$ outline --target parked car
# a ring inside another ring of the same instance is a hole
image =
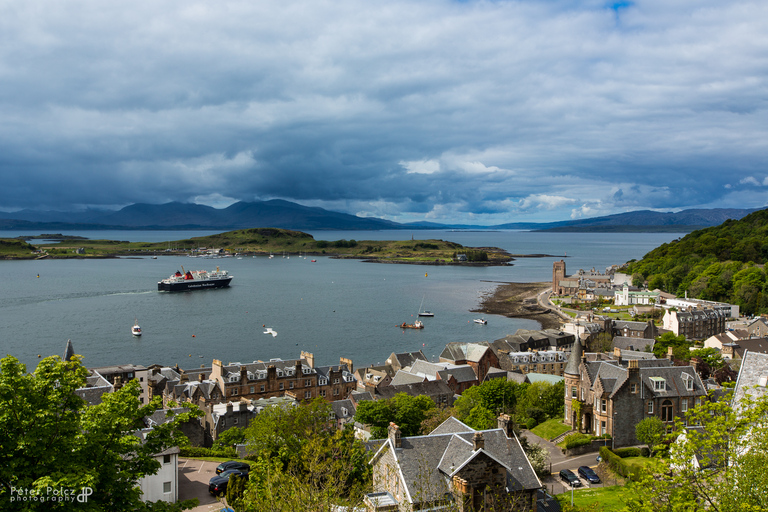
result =
[[[228,461],[222,463],[218,465],[215,471],[217,475],[223,472],[231,469],[235,469],[248,472],[250,470],[250,466],[246,463],[241,461]]]
[[[578,477],[571,470],[565,469],[559,472],[560,479],[568,484],[572,487],[580,487],[582,484]]]
[[[592,483],[600,483],[600,479],[593,469],[587,466],[580,466],[578,469],[578,474],[589,482]]]
[[[226,493],[227,485],[231,476],[239,476],[248,478],[248,472],[235,469],[231,469],[223,472],[220,475],[212,477],[209,482],[209,493],[216,497]]]

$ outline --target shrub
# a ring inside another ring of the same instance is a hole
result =
[[[602,460],[606,462],[611,469],[620,475],[631,480],[637,481],[640,477],[639,471],[626,464],[619,456],[606,446],[600,448],[599,453]]]
[[[634,457],[641,457],[642,453],[640,448],[632,447],[625,447],[627,448],[622,448],[614,450],[614,452],[617,456],[621,458]]]
[[[538,424],[537,420],[534,418],[528,418],[526,421],[526,428],[530,430],[537,426]]]
[[[223,449],[215,450],[210,448],[196,447],[182,447],[180,450],[180,456],[185,457],[218,457],[234,459],[238,458],[237,452],[234,448],[228,449]]]
[[[566,449],[570,449],[586,445],[591,443],[592,437],[588,435],[580,433],[573,433],[566,436],[564,441]]]

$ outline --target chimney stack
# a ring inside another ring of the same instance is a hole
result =
[[[674,348],[671,346],[669,346],[667,352],[667,359],[671,361],[675,360],[674,359],[674,356],[673,351],[674,353]]]
[[[473,436],[473,450],[476,451],[484,448],[484,440],[483,433],[481,432],[476,432]]]
[[[401,432],[398,426],[394,422],[390,422],[388,429],[388,437],[391,442],[395,448],[401,448],[402,446],[401,436]]]

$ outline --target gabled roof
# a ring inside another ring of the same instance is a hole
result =
[[[489,349],[487,345],[475,343],[455,342],[449,342],[446,346],[442,353],[440,354],[440,358],[451,360],[451,361],[464,360],[475,362],[479,362]]]
[[[644,351],[648,346],[652,351],[656,339],[618,336],[614,336],[612,343],[611,348],[620,348],[622,351],[627,350]]]
[[[455,433],[474,432],[474,429],[473,429],[453,416],[451,416],[433,430],[429,435],[434,435],[451,433]]]
[[[430,380],[426,376],[422,376],[405,371],[399,370],[395,375],[390,384],[391,385],[413,384],[423,382],[426,380]]]
[[[753,352],[748,352],[744,354],[741,365],[740,371],[734,391],[734,404],[738,405],[746,395],[750,395],[755,398],[768,395],[768,388],[765,387],[768,382],[768,354]]]
[[[401,448],[395,448],[389,438],[384,442],[371,460],[376,461],[383,450],[392,450],[405,492],[410,502],[428,502],[441,498],[450,491],[448,483],[450,477],[479,457],[487,457],[495,461],[506,469],[508,485],[516,489],[538,489],[542,486],[516,437],[508,438],[502,429],[494,429],[482,431],[484,446],[478,450],[473,450],[473,438],[475,431],[471,430],[467,432],[435,434],[401,438]]]

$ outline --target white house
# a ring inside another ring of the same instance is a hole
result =
[[[155,455],[155,459],[159,462],[161,466],[157,473],[153,475],[148,475],[139,479],[139,485],[143,494],[142,501],[157,501],[161,500],[171,503],[175,503],[178,499],[178,457],[181,450],[177,447],[171,447],[160,453]]]
[[[641,305],[656,304],[659,300],[659,292],[646,290],[642,291],[630,291],[628,283],[624,283],[622,290],[615,291],[614,300],[615,305],[620,306],[624,305],[625,306],[641,304]]]

